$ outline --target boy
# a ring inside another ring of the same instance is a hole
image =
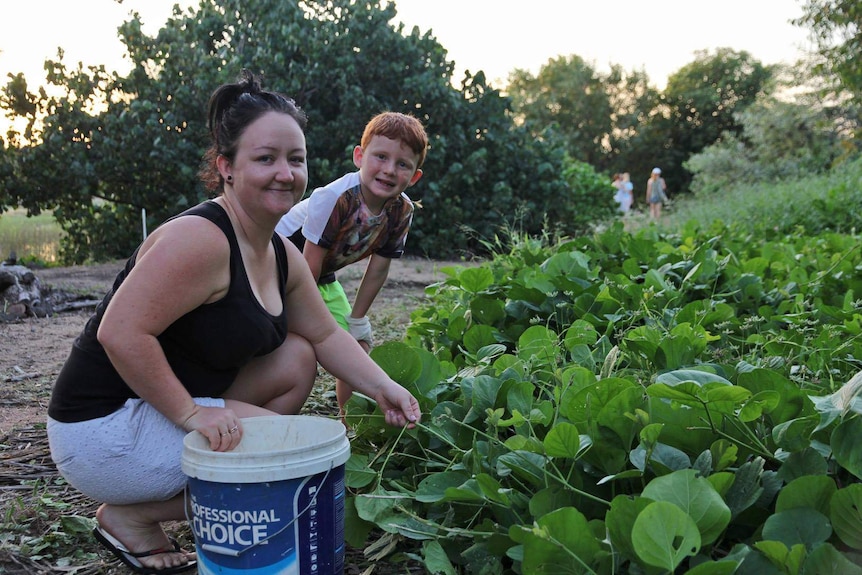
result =
[[[414,209],[413,204],[404,192],[420,179],[428,145],[427,135],[421,123],[410,115],[392,112],[384,112],[371,119],[365,128],[359,145],[354,148],[353,161],[358,171],[349,173],[323,187],[315,189],[312,194],[289,211],[278,224],[276,231],[290,238],[301,248],[325,302],[338,323],[352,334],[368,353],[373,343],[372,331],[367,312],[387,279],[391,260],[402,256]],[[344,290],[334,273],[346,266],[367,258],[368,263],[351,309]],[[351,395],[350,388],[342,381],[336,379],[336,396],[341,413]]]

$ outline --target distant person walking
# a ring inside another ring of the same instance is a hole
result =
[[[619,204],[619,210],[623,212],[623,205],[624,191],[622,177],[622,173],[614,173],[613,178],[612,185],[615,190],[613,198],[615,203]]]
[[[667,201],[666,189],[667,189],[665,180],[661,176],[661,168],[655,167],[652,172],[647,184],[646,195],[646,200],[649,206],[651,218],[656,220],[660,219],[663,203]]]
[[[626,172],[622,174],[622,199],[620,208],[624,215],[628,214],[631,209],[634,200],[633,195],[633,185],[630,179],[630,174]]]

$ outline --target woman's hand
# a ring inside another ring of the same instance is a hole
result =
[[[420,421],[421,413],[418,402],[405,388],[391,380],[390,383],[381,389],[374,398],[384,415],[386,423],[393,426],[413,428]]]
[[[209,440],[210,448],[214,451],[228,451],[234,449],[240,442],[243,433],[242,422],[230,408],[206,407],[198,405],[192,415],[187,418],[182,427],[188,431],[197,431]]]

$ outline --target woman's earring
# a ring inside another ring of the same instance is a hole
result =
[[[228,175],[226,178],[227,183],[228,182],[232,182],[233,178],[232,179],[232,175]]]

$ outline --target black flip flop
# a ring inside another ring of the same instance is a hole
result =
[[[172,547],[136,553],[128,550],[122,543],[98,525],[93,530],[93,534],[96,540],[117,557],[124,564],[137,573],[144,575],[170,575],[191,570],[197,568],[197,560],[190,560],[187,564],[161,569],[144,566],[137,558],[147,557],[164,553],[183,552],[175,540],[171,539]]]

